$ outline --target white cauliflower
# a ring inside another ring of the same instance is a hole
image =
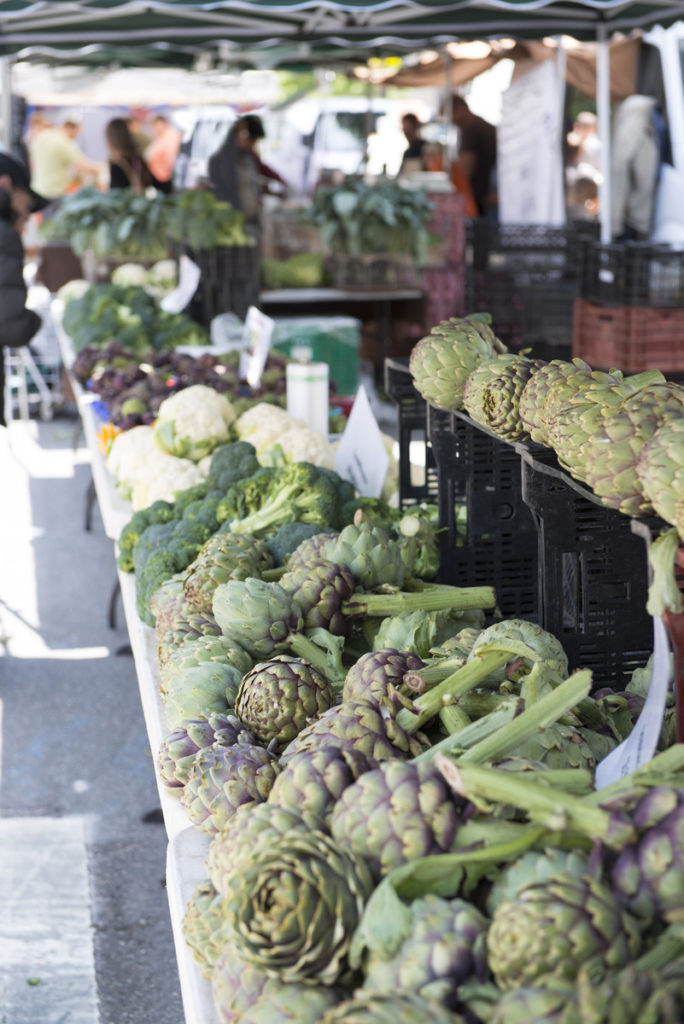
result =
[[[205,385],[193,385],[165,399],[160,405],[154,431],[157,442],[162,449],[170,454],[197,462],[209,454],[217,447],[230,439],[230,424],[236,419],[232,405],[225,395]]]
[[[112,270],[111,277],[112,283],[119,285],[143,286],[147,285],[148,273],[145,267],[137,263],[130,262],[122,264]]]
[[[65,304],[71,299],[77,299],[82,297],[91,286],[90,282],[83,279],[74,279],[67,282],[58,289],[57,293],[57,298]]]
[[[145,508],[158,500],[173,502],[178,492],[202,482],[206,476],[193,461],[170,455],[157,448],[155,454],[148,460],[145,471],[136,479],[132,488],[131,501],[134,511]]]
[[[164,259],[157,262],[150,267],[148,273],[148,282],[156,286],[165,288],[171,290],[176,284],[178,275],[178,271],[176,261],[171,259]]]
[[[291,421],[291,425],[278,437],[276,443],[263,449],[257,448],[257,456],[263,464],[276,463],[281,460],[278,457],[281,451],[286,462],[306,461],[318,466],[335,469],[335,448],[327,438],[319,432],[311,429],[297,421]]]
[[[160,452],[154,436],[154,432],[151,426],[137,426],[120,433],[114,438],[106,459],[106,466],[118,483],[120,489],[125,496],[129,496],[132,490],[133,484],[144,471],[148,461]]]
[[[237,420],[235,424],[236,430],[240,439],[249,441],[258,452],[260,448],[265,448],[277,440],[280,436],[294,421],[283,408],[266,402],[261,402],[246,410]]]

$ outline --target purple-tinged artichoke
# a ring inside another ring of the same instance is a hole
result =
[[[265,745],[274,743],[279,751],[298,735],[308,722],[317,718],[334,704],[335,698],[331,685],[319,671],[307,662],[287,655],[276,655],[271,660],[259,663],[243,677],[238,690],[235,704],[237,716],[253,731],[259,741]]]
[[[360,989],[351,998],[340,1003],[328,1010],[320,1019],[320,1024],[428,1024],[466,1024],[461,1016],[454,1015],[440,1004],[426,1001],[417,994],[408,992],[384,993],[372,992]]]
[[[223,951],[227,939],[225,925],[225,917],[222,907],[223,897],[217,893],[210,881],[205,880],[196,887],[188,903],[182,922],[182,930],[184,938],[200,968],[202,974],[206,977],[210,977],[216,961]]]
[[[338,536],[337,531],[325,531],[303,540],[287,559],[286,565],[287,571],[294,571],[298,569],[310,567],[326,557],[324,553],[330,541]]]
[[[343,613],[341,605],[353,595],[355,587],[354,577],[347,567],[323,559],[304,568],[290,570],[281,577],[279,583],[293,598],[302,611],[304,629],[322,628],[337,636],[348,636],[351,629],[351,621]]]
[[[279,769],[274,755],[260,747],[252,745],[238,745],[231,747],[213,746],[199,752],[195,759],[181,797],[184,806],[192,823],[204,831],[211,833],[219,832],[239,807],[246,804],[252,805],[265,801]]]
[[[358,750],[334,746],[311,750],[304,750],[290,758],[276,779],[268,797],[268,803],[282,808],[315,814],[327,822],[335,804],[346,788],[353,784],[363,773],[377,767],[378,762],[367,757]]]
[[[196,755],[201,750],[209,747],[216,743],[222,746],[231,746],[235,744],[256,744],[256,739],[234,715],[211,713],[206,718],[184,721],[181,726],[165,737],[160,746],[157,758],[157,769],[162,783],[172,791],[179,795],[187,780]]]
[[[400,703],[398,693],[403,683],[403,676],[409,672],[418,672],[425,665],[420,657],[410,652],[401,652],[393,648],[381,648],[362,655],[352,667],[348,670],[342,693],[342,700],[381,702],[387,699]]]
[[[402,557],[401,545],[382,528],[362,521],[345,526],[337,538],[328,541],[323,552],[323,558],[338,565],[346,566],[363,589],[369,591],[384,585],[390,585],[401,588],[406,578],[406,571]]]

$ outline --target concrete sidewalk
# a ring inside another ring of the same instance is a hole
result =
[[[1,717],[0,836],[0,1021],[11,1024],[180,1024],[184,1021],[165,888],[166,835],[159,813],[153,761],[142,715],[133,660],[125,651],[127,633],[120,605],[114,630],[107,625],[107,609],[116,574],[112,541],[105,536],[97,512],[90,533],[84,530],[85,497],[90,477],[88,457],[76,419],[59,418],[50,422],[16,421],[0,432],[0,685]]]

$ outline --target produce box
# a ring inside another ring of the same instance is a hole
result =
[[[540,616],[537,565],[538,554],[536,526],[532,515],[522,498],[520,455],[516,448],[476,425],[468,416],[457,412],[449,413],[428,404],[428,437],[433,449],[437,470],[440,517],[440,578],[442,582],[464,586],[491,584],[496,590],[499,608],[504,616],[539,621]],[[467,505],[467,535],[464,545],[460,547],[455,513],[457,504],[463,502]]]
[[[642,306],[605,306],[577,298],[574,304],[572,355],[585,359],[592,367],[609,369],[615,367],[631,373],[653,368],[672,373],[684,373],[684,347],[681,340],[684,335],[684,308],[649,308]]]
[[[648,243],[619,243],[601,244],[594,240],[585,238],[580,241],[579,249],[580,263],[580,298],[610,306],[632,306],[673,308],[684,307],[684,250],[665,245],[655,245]]]
[[[643,538],[633,533],[631,518],[617,511],[609,509],[559,467],[554,452],[539,445],[526,446],[519,443],[518,449],[522,457],[522,497],[534,520],[538,533],[539,623],[559,638],[573,669],[592,668],[595,688],[627,682],[633,670],[645,664],[652,650],[652,621],[646,610],[648,583],[647,553]]]
[[[271,347],[293,359],[298,358],[328,363],[329,375],[337,394],[344,395],[355,395],[358,385],[359,351],[361,332],[361,323],[358,319],[342,316],[318,317],[286,317],[276,318]]]
[[[427,436],[427,404],[414,386],[407,360],[389,359],[385,359],[384,378],[385,389],[389,398],[397,407],[399,455],[399,503],[401,508],[425,501],[436,503],[438,494],[438,476],[433,450]]]
[[[200,323],[207,327],[215,316],[221,313],[232,312],[244,320],[250,306],[258,304],[260,285],[260,263],[258,246],[221,246],[211,249],[186,249],[188,256],[199,266],[201,273],[199,285],[188,308],[188,313]]]

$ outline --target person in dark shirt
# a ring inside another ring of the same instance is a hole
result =
[[[119,188],[128,188],[141,195],[150,185],[160,191],[169,192],[171,188],[171,182],[162,183],[155,178],[142,156],[137,142],[126,121],[122,118],[114,118],[106,126],[105,135],[109,153],[110,189]]]
[[[425,141],[421,136],[421,123],[416,115],[412,113],[406,113],[402,119],[402,129],[408,145],[402,156],[402,161],[400,172],[407,170],[411,166],[407,161],[420,161],[420,170],[426,170],[424,155]]]
[[[496,162],[496,128],[484,119],[472,113],[463,97],[456,95],[452,97],[452,121],[459,129],[460,134],[459,155],[458,161],[463,172],[470,184],[474,200],[480,216],[484,216],[496,207],[496,198],[492,185],[493,174]]]
[[[4,347],[15,348],[27,346],[41,326],[41,319],[34,311],[26,308],[27,291],[23,275],[24,250],[20,234],[31,213],[45,208],[49,201],[31,190],[28,169],[20,162],[7,153],[0,151],[0,425],[5,425],[4,404]]]

